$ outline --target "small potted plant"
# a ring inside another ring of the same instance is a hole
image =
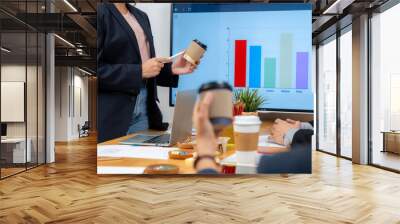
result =
[[[235,105],[238,104],[243,104],[243,110],[242,114],[247,115],[257,115],[257,110],[262,104],[266,102],[266,99],[262,96],[259,93],[257,89],[250,89],[246,88],[244,89],[239,89],[234,92],[234,97]]]
[[[245,88],[247,89],[242,89],[234,91],[233,102],[234,105],[233,110],[233,114],[234,116],[243,115],[258,115],[257,112],[258,107],[267,101],[260,95],[259,96],[258,90],[252,90]],[[228,143],[230,144],[234,143],[233,125],[229,125],[231,126],[226,127],[221,134],[221,136],[229,137],[230,139]]]

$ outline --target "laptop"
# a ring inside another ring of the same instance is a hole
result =
[[[174,113],[172,126],[170,134],[152,135],[142,134],[138,134],[133,137],[126,140],[120,142],[120,144],[129,145],[161,146],[165,147],[169,146],[174,145],[178,142],[182,142],[192,135],[192,115],[197,96],[197,91],[193,90],[187,91],[181,91],[177,93]]]

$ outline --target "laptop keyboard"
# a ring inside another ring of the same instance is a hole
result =
[[[152,138],[148,140],[144,141],[144,143],[169,143],[170,138],[170,134],[162,134],[164,135],[160,135]]]

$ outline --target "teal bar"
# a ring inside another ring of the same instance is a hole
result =
[[[293,81],[294,77],[293,72],[293,55],[294,57],[293,50],[293,34],[289,33],[282,33],[280,39],[280,77],[279,88],[285,89],[286,88],[293,88]]]
[[[276,58],[265,58],[264,63],[264,88],[275,88],[276,86]]]

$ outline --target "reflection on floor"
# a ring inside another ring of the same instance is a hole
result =
[[[0,171],[1,171],[1,178],[3,178],[19,173],[25,171],[27,168],[28,170],[37,166],[37,164],[35,163],[27,163],[25,167],[25,164],[9,164],[2,167]]]
[[[376,152],[375,150],[372,159],[373,157],[373,164],[374,164],[386,167],[400,171],[400,155],[398,154],[393,153],[389,152],[382,152],[377,150]]]
[[[17,168],[1,168],[1,178],[2,178],[15,174],[20,172],[25,171],[25,167],[21,168],[19,167]]]
[[[313,152],[313,175],[291,175],[287,177],[278,175],[242,176],[221,178],[206,176],[167,177],[163,176],[151,177],[120,175],[104,176],[96,174],[96,139],[89,137],[76,142],[56,145],[56,163],[42,166],[0,181],[0,223],[211,223],[399,223],[400,217],[400,191],[400,175],[370,166],[356,165],[347,160],[338,158],[324,153]]]

